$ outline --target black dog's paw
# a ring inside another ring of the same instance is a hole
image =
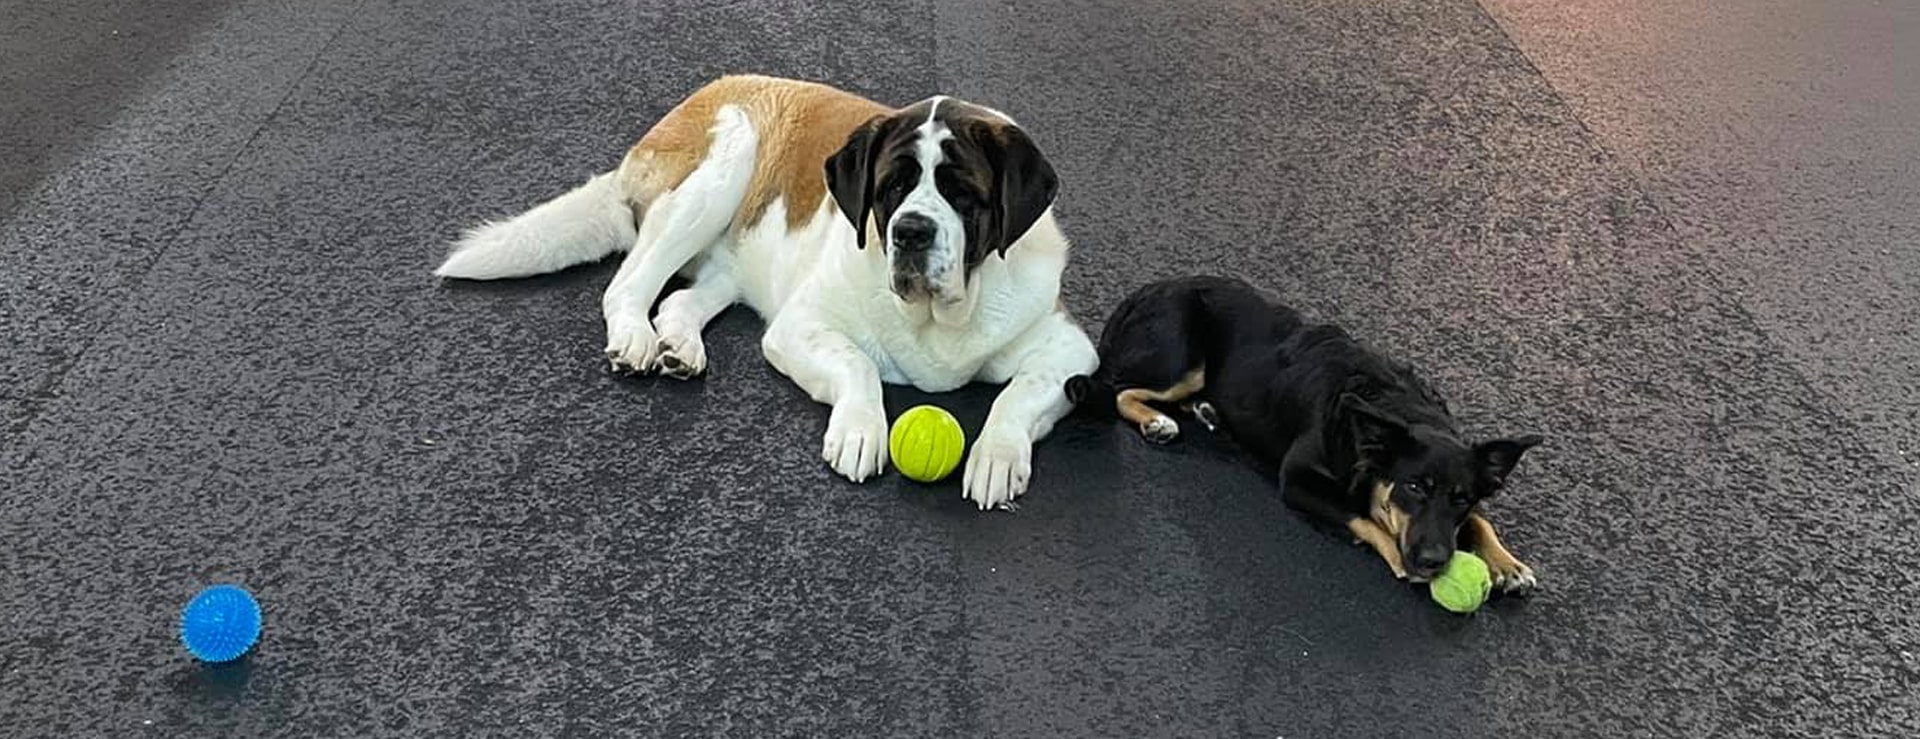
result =
[[[1509,558],[1504,561],[1496,562],[1489,562],[1489,570],[1492,580],[1493,590],[1505,596],[1526,596],[1538,587],[1537,577],[1532,568],[1516,559]]]
[[[1170,443],[1180,435],[1180,428],[1178,423],[1169,417],[1162,415],[1154,418],[1141,426],[1141,433],[1148,441],[1158,444]]]

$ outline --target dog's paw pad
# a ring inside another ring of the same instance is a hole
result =
[[[1158,416],[1141,426],[1141,433],[1148,441],[1162,444],[1170,442],[1179,436],[1180,430],[1178,423],[1168,416]]]
[[[703,344],[697,339],[679,336],[665,336],[658,341],[655,348],[657,355],[656,363],[663,374],[681,380],[691,379],[705,372],[707,363]]]

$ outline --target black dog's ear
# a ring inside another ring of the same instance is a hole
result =
[[[998,150],[993,157],[997,167],[994,198],[998,228],[995,241],[989,245],[1004,258],[1006,250],[1023,236],[1052,204],[1058,189],[1058,178],[1050,163],[1029,136],[1015,125],[996,126],[990,138]]]
[[[1482,474],[1496,487],[1504,483],[1506,478],[1516,465],[1525,451],[1541,443],[1544,439],[1537,435],[1526,435],[1510,439],[1501,439],[1483,442],[1475,446],[1474,451],[1475,457]]]
[[[1354,393],[1344,393],[1338,403],[1350,416],[1356,447],[1362,457],[1368,460],[1383,461],[1403,452],[1412,441],[1405,422],[1378,409]]]
[[[853,131],[840,149],[828,158],[825,164],[825,174],[829,192],[844,215],[852,224],[856,233],[856,247],[864,249],[866,234],[866,222],[873,205],[874,185],[872,177],[875,151],[883,139],[881,128],[887,117],[877,115],[867,120]]]

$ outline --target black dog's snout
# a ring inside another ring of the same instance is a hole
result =
[[[1422,546],[1411,553],[1411,570],[1421,573],[1437,573],[1447,565],[1451,557],[1452,551],[1447,546]]]
[[[922,215],[908,213],[900,216],[895,220],[891,230],[891,242],[894,247],[903,251],[924,251],[931,248],[937,228],[932,220]]]

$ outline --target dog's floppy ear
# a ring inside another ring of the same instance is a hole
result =
[[[825,164],[825,174],[829,192],[841,211],[854,227],[857,247],[864,249],[868,216],[872,208],[874,195],[873,168],[876,150],[884,138],[881,130],[888,117],[877,115],[866,121],[854,130],[840,149],[828,158]]]
[[[989,137],[997,151],[993,154],[996,170],[993,196],[998,237],[989,246],[1004,258],[1006,250],[1023,236],[1051,205],[1057,192],[1058,180],[1054,169],[1030,137],[1017,126],[999,125]]]
[[[1384,461],[1404,451],[1411,442],[1412,437],[1403,421],[1378,409],[1355,393],[1348,392],[1341,396],[1339,403],[1350,418],[1355,445],[1362,458],[1371,461]]]
[[[1496,488],[1504,483],[1507,476],[1517,464],[1524,452],[1542,442],[1543,438],[1537,435],[1527,435],[1509,439],[1500,439],[1479,443],[1474,448],[1475,459],[1482,475]]]

